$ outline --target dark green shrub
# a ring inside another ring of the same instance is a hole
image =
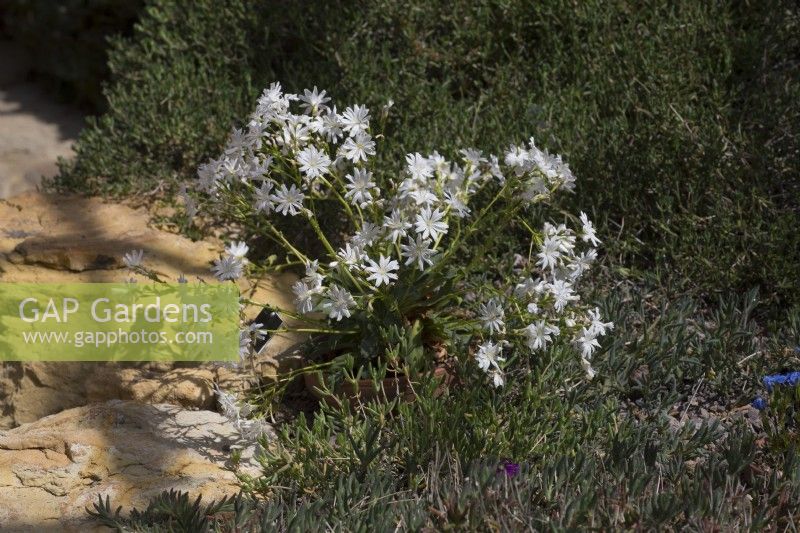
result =
[[[395,160],[405,152],[473,146],[498,151],[510,139],[522,140],[532,135],[547,148],[565,153],[580,181],[575,202],[599,220],[608,255],[638,276],[654,276],[678,290],[722,291],[761,287],[763,296],[777,304],[800,301],[796,275],[800,262],[798,191],[800,103],[800,25],[797,5],[786,0],[746,4],[683,2],[498,2],[494,0],[450,2],[395,1],[302,3],[287,9],[273,2],[168,2],[152,0],[131,40],[117,40],[111,53],[112,81],[108,88],[109,111],[82,133],[76,163],[65,166],[57,185],[98,192],[141,191],[191,178],[198,163],[217,154],[230,127],[246,118],[260,89],[274,79],[293,91],[315,85],[328,89],[338,101],[367,103],[374,110],[391,99],[395,104],[387,129],[396,150],[381,157]]]
[[[242,4],[208,2],[153,2],[145,9],[131,39],[115,39],[109,54],[112,80],[107,90],[108,111],[97,119],[92,119],[78,140],[76,160],[67,166],[58,184],[88,190],[114,192],[145,189],[163,179],[173,182],[191,176],[199,161],[215,150],[235,119],[257,90],[252,83],[249,63],[257,53],[250,44],[258,38],[248,32],[258,23]]]

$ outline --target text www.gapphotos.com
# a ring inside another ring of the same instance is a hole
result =
[[[40,332],[22,332],[23,339],[26,344],[41,344],[70,345],[80,348],[87,346],[98,347],[102,346],[109,347],[124,344],[177,344],[181,345],[192,344],[213,344],[214,340],[213,333],[208,331],[196,332],[192,331],[176,333],[170,337],[165,331],[128,331],[118,330],[116,331]]]

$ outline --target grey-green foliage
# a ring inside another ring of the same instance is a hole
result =
[[[472,530],[701,530],[786,529],[800,519],[795,503],[800,496],[800,459],[797,455],[797,390],[770,397],[770,406],[763,416],[765,431],[754,431],[737,412],[760,390],[759,377],[777,364],[797,365],[797,357],[787,359],[779,345],[761,347],[765,354],[742,361],[753,350],[754,294],[724,300],[710,312],[687,300],[659,310],[644,292],[621,293],[600,303],[606,315],[617,324],[615,340],[594,357],[598,375],[590,384],[577,381],[580,371],[571,348],[559,347],[538,355],[509,374],[506,388],[488,388],[468,366],[445,396],[434,397],[434,382],[417,387],[419,398],[412,404],[370,404],[361,410],[323,406],[309,417],[301,416],[281,426],[276,440],[264,443],[263,475],[243,480],[246,496],[229,503],[207,522],[211,530],[234,531],[234,521],[247,531],[352,531],[441,529]],[[152,512],[135,514],[138,523],[115,518],[110,502],[103,504],[104,522],[144,528],[197,520],[201,513],[186,498],[157,498]],[[520,473],[510,477],[503,473],[503,460],[520,464]],[[785,333],[796,339],[797,330],[790,328]]]

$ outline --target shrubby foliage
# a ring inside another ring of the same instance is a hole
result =
[[[389,97],[404,111],[389,122],[387,132],[400,142],[382,156],[388,163],[409,152],[432,150],[432,138],[442,152],[468,145],[497,153],[511,137],[521,141],[531,134],[553,150],[565,152],[586,184],[574,201],[594,207],[601,233],[619,236],[607,250],[636,274],[667,278],[678,289],[720,290],[761,286],[762,293],[782,304],[800,301],[794,278],[798,263],[798,129],[800,121],[799,26],[796,3],[775,1],[746,4],[682,2],[654,2],[642,5],[625,2],[457,2],[382,1],[357,6],[335,1],[286,11],[268,3],[230,2],[152,2],[143,14],[133,39],[117,41],[110,54],[113,79],[107,90],[110,110],[82,134],[76,164],[65,167],[58,185],[96,191],[151,190],[162,180],[171,185],[191,176],[200,162],[219,152],[230,129],[269,80],[282,79],[290,91],[317,84],[344,101],[360,101],[377,110]]]
[[[268,6],[249,2],[151,2],[144,11],[131,39],[115,39],[108,55],[112,78],[106,89],[109,110],[91,121],[79,138],[76,161],[65,164],[62,176],[57,180],[58,186],[111,193],[150,189],[161,181],[172,184],[178,179],[194,173],[199,162],[215,151],[262,86],[251,81],[269,70],[269,54],[265,51],[268,28],[263,25]]]
[[[664,2],[429,2],[315,3],[291,10],[247,2],[153,2],[149,5],[133,40],[118,42],[112,54],[115,79],[108,87],[110,111],[82,135],[77,163],[66,167],[56,185],[100,192],[142,191],[193,179],[197,165],[222,151],[232,126],[240,127],[258,93],[271,79],[282,79],[292,92],[314,84],[328,88],[337,101],[362,102],[377,110],[390,98],[396,103],[383,132],[397,142],[376,154],[375,171],[390,171],[407,153],[454,152],[466,145],[497,153],[534,135],[545,147],[565,152],[582,185],[564,207],[591,206],[617,277],[630,275],[638,286],[615,283],[611,297],[605,275],[596,282],[601,315],[617,325],[613,342],[596,353],[598,378],[589,386],[574,380],[569,362],[575,357],[561,348],[548,350],[516,370],[501,390],[478,385],[476,375],[462,375],[463,386],[434,401],[432,383],[412,405],[327,408],[284,425],[277,442],[265,443],[264,476],[245,482],[245,489],[269,498],[268,503],[222,512],[284,529],[322,527],[353,529],[360,525],[507,527],[730,529],[788,527],[799,519],[790,503],[798,499],[796,393],[779,390],[761,416],[766,440],[747,426],[758,422],[734,417],[758,392],[762,375],[798,367],[800,360],[784,351],[800,338],[798,313],[784,304],[798,302],[798,133],[800,98],[798,10],[793,2],[732,3]],[[769,340],[759,315],[767,310],[789,324]],[[755,292],[714,298],[713,292],[733,292],[759,285],[765,306],[755,306]],[[511,225],[507,251],[517,251],[524,227]],[[520,464],[520,473],[512,478],[496,469],[508,460]],[[190,519],[201,514],[183,500],[174,503]],[[674,300],[685,289],[697,297]],[[504,253],[485,257],[493,266]]]

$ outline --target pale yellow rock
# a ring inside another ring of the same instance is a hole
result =
[[[166,280],[175,281],[182,273],[188,278],[199,277],[205,279],[212,278],[209,270],[212,261],[219,256],[219,245],[203,241],[194,242],[182,236],[154,229],[149,224],[149,214],[144,210],[75,195],[64,195],[29,192],[0,202],[0,252],[7,258],[0,278],[4,281],[25,282],[40,282],[44,276],[50,281],[125,281],[128,277],[123,268],[122,258],[125,253],[135,249],[142,249],[145,253],[145,265],[159,273]],[[76,278],[66,275],[53,274],[52,270],[62,270],[85,274]],[[104,270],[114,271],[112,276],[102,275]],[[45,272],[32,267],[46,267]]]
[[[167,489],[187,490],[193,498],[201,494],[205,502],[238,492],[237,478],[229,463],[231,447],[241,447],[236,429],[219,414],[208,411],[189,411],[167,404],[149,405],[117,400],[68,410],[8,431],[0,431],[0,531],[28,530],[35,531],[56,527],[63,531],[86,531],[95,527],[84,510],[97,502],[98,496],[110,496],[114,505],[122,505],[127,512],[133,507],[142,508],[150,498]],[[258,467],[253,459],[255,444],[242,448],[243,461],[239,468],[243,473],[258,474]]]
[[[124,282],[131,276],[122,265],[122,254],[134,249],[144,249],[144,265],[166,280],[174,281],[182,274],[191,279],[199,278],[209,283],[216,283],[210,272],[211,263],[223,250],[222,244],[214,240],[194,242],[187,238],[151,227],[147,210],[74,195],[57,195],[29,192],[0,202],[0,282]],[[274,339],[252,368],[236,369],[209,363],[194,366],[157,363],[132,364],[62,363],[0,363],[0,429],[14,427],[66,409],[109,399],[135,400],[148,403],[169,403],[189,408],[208,409],[215,405],[213,383],[233,392],[245,390],[258,378],[272,376],[298,365],[299,357],[289,352],[301,339],[295,336],[284,335]],[[296,278],[289,273],[257,280],[239,280],[242,295],[255,302],[283,308],[293,308],[290,285]],[[245,315],[253,320],[261,307],[252,305],[245,308]]]

